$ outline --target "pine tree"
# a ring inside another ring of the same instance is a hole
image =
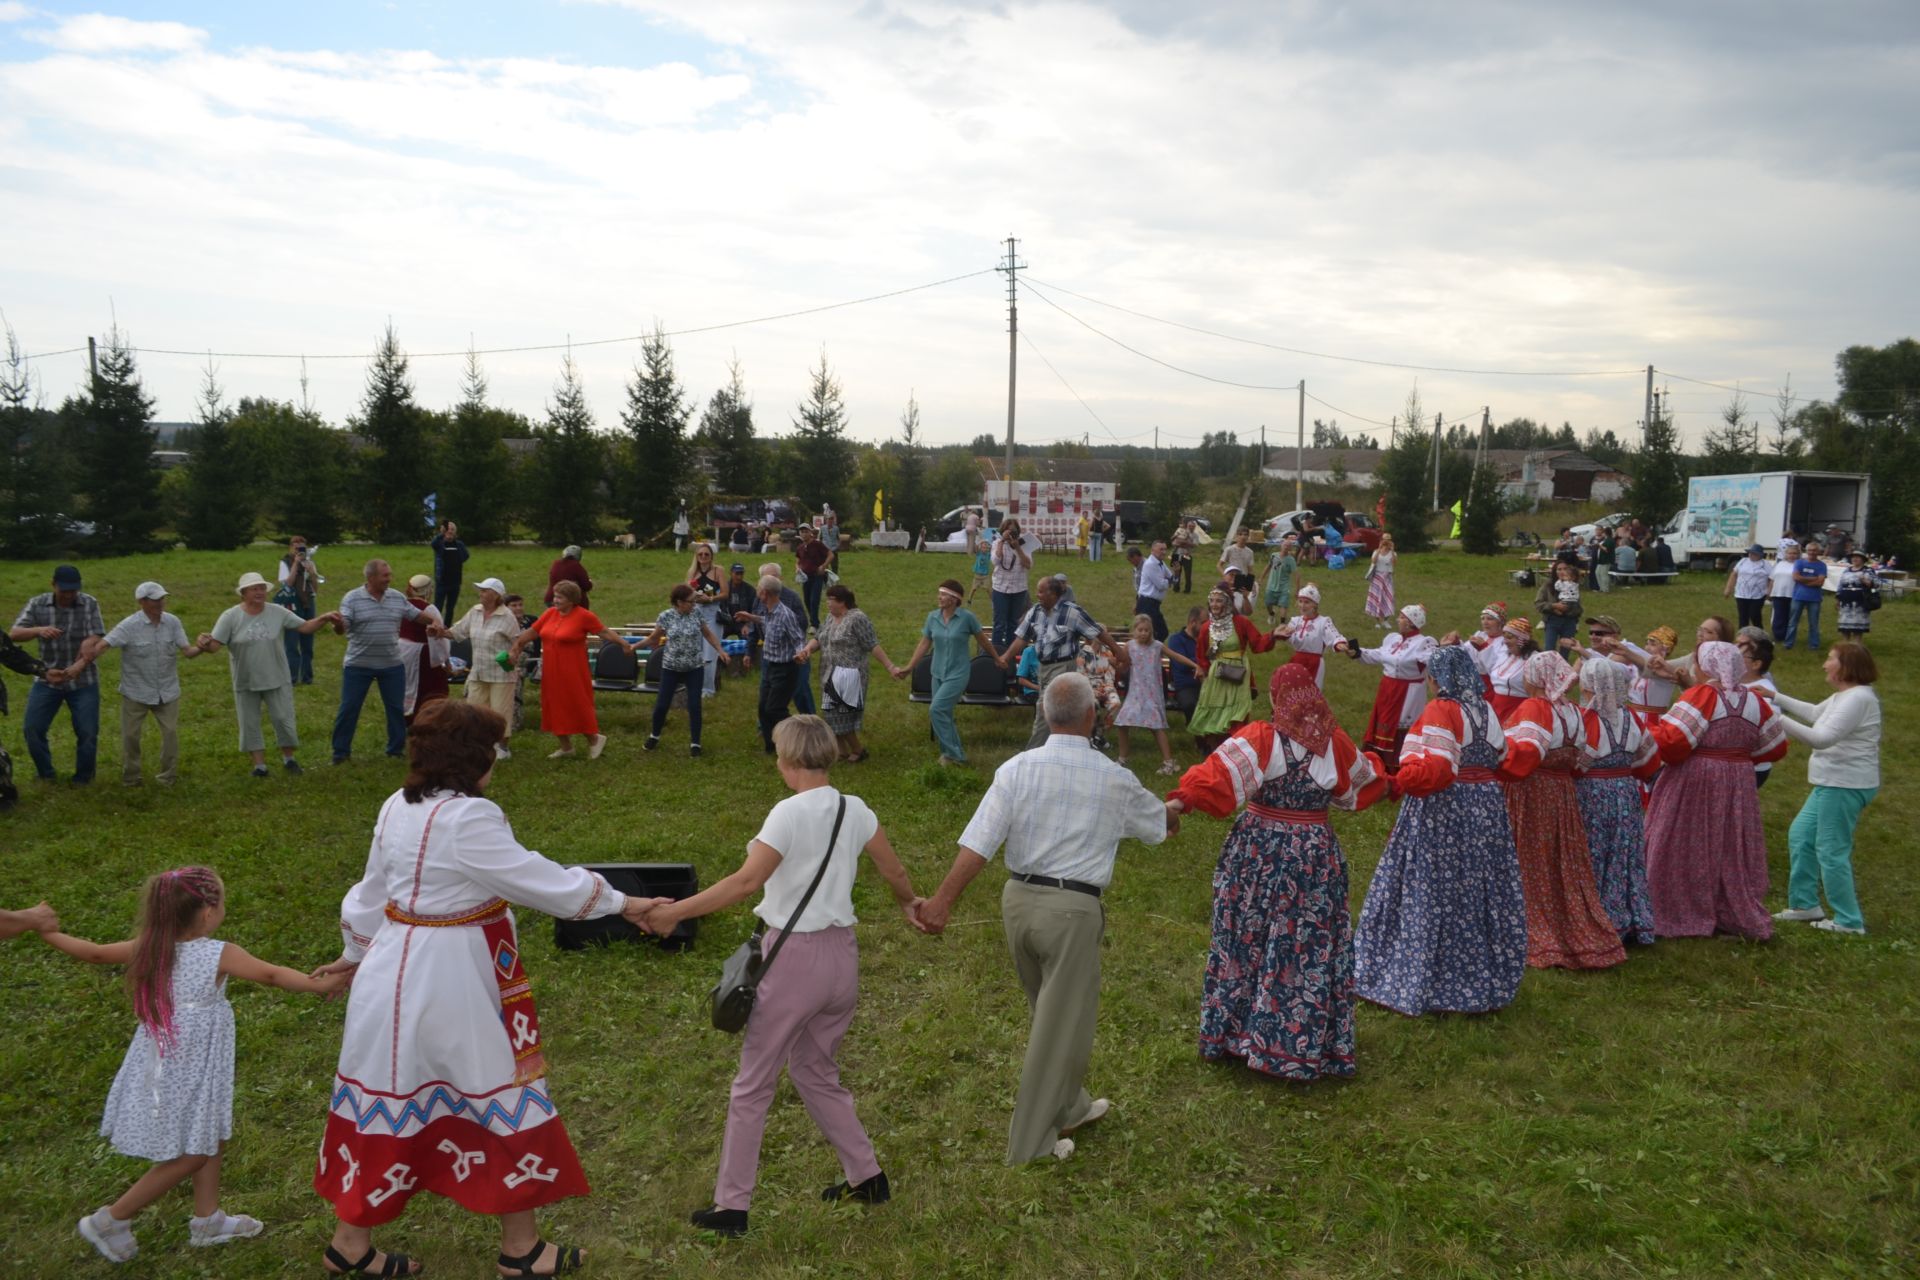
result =
[[[1746,422],[1746,402],[1743,394],[1736,390],[1721,413],[1721,422],[1708,432],[1703,442],[1703,455],[1708,474],[1733,474],[1749,472],[1760,468],[1758,428]]]
[[[11,325],[4,325],[6,353],[0,368],[0,554],[12,558],[38,557],[63,544],[63,522],[72,497],[70,454],[61,442],[58,417],[37,404],[36,387],[24,352]]]
[[[151,458],[158,436],[151,424],[154,402],[144,392],[131,348],[116,327],[99,359],[99,373],[89,395],[69,398],[60,411],[81,442],[81,486],[87,498],[88,518],[94,523],[93,546],[102,553],[128,553],[151,550],[163,519],[159,473]]]
[[[1686,481],[1674,425],[1661,409],[1656,408],[1653,418],[1646,426],[1641,447],[1632,458],[1633,480],[1630,496],[1632,513],[1653,528],[1661,528],[1686,501]]]
[[[846,485],[853,472],[852,447],[845,437],[847,420],[841,385],[831,373],[824,348],[818,366],[811,371],[808,397],[796,406],[792,437],[794,466],[790,474],[794,493],[803,503],[816,506],[830,503],[839,511],[846,511]]]
[[[762,446],[755,436],[752,404],[745,388],[740,364],[737,359],[729,362],[729,384],[714,393],[702,416],[698,433],[700,440],[712,452],[716,487],[720,493],[735,495],[750,495],[757,492],[762,471]]]
[[[687,449],[686,428],[691,412],[674,371],[672,351],[658,322],[652,333],[643,338],[641,358],[627,387],[627,401],[621,419],[629,434],[621,497],[626,526],[644,541],[667,530],[674,521],[685,479]]]
[[[226,405],[211,362],[205,370],[199,401],[200,426],[196,432],[186,475],[186,509],[180,534],[189,548],[199,550],[230,550],[250,543],[256,522],[256,487],[251,483],[252,461],[231,428],[232,412]]]
[[[513,499],[512,458],[503,439],[503,425],[516,416],[487,404],[488,384],[476,352],[468,351],[462,377],[462,398],[451,413],[451,424],[442,450],[436,491],[438,517],[458,522],[462,539],[470,543],[503,541],[511,536]]]
[[[586,402],[575,363],[570,354],[563,360],[562,375],[547,406],[547,421],[540,430],[534,464],[533,505],[528,518],[541,540],[554,545],[583,544],[595,539],[603,504],[600,485],[605,471],[606,443],[594,430],[594,417]]]
[[[1423,416],[1417,386],[1409,395],[1405,411],[1407,426],[1396,433],[1394,444],[1383,455],[1376,471],[1385,494],[1385,529],[1394,536],[1397,552],[1415,552],[1431,549],[1432,540],[1427,528],[1431,494],[1429,480],[1433,440],[1430,433],[1418,428]]]
[[[1499,470],[1484,463],[1473,471],[1461,518],[1461,547],[1470,554],[1487,556],[1501,554],[1502,548],[1499,526],[1505,510]]]
[[[369,368],[360,416],[349,423],[370,445],[360,458],[360,491],[355,513],[377,541],[393,543],[423,542],[428,523],[424,502],[430,486],[434,450],[424,415],[415,401],[408,360],[399,345],[395,329],[389,323],[377,345]]]
[[[924,435],[916,397],[911,393],[901,416],[900,454],[890,504],[892,517],[898,526],[913,531],[937,515],[928,499],[924,450]]]
[[[346,433],[327,424],[315,408],[263,398],[242,397],[230,418],[228,431],[254,467],[253,483],[260,495],[263,521],[277,542],[298,533],[315,546],[338,541],[342,531],[347,478],[354,468],[354,456]]]

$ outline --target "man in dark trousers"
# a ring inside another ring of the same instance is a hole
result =
[[[470,556],[468,548],[457,536],[458,530],[454,521],[444,521],[431,544],[434,553],[435,605],[444,620],[456,618],[455,605],[459,595],[464,567]]]

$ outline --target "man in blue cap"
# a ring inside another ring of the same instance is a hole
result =
[[[53,571],[52,590],[29,599],[8,633],[14,641],[38,640],[40,657],[49,670],[35,679],[29,695],[23,730],[28,752],[40,780],[51,781],[56,777],[47,735],[62,704],[67,707],[76,742],[74,785],[90,784],[95,774],[99,718],[98,674],[91,662],[92,642],[104,637],[105,630],[97,599],[81,591],[82,575],[74,565],[61,565]]]

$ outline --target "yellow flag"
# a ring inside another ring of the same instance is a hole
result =
[[[882,491],[876,491],[873,507],[873,517],[876,522],[884,519],[884,514],[882,498],[883,496]]]

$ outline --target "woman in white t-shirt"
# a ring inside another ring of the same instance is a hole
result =
[[[1777,644],[1784,642],[1790,613],[1794,586],[1793,569],[1799,555],[1799,544],[1790,539],[1783,539],[1780,545],[1778,556],[1769,571],[1769,594],[1773,607],[1770,630]]]
[[[1733,564],[1723,588],[1723,597],[1732,597],[1736,603],[1738,627],[1763,626],[1762,610],[1771,589],[1771,567],[1765,560],[1763,547],[1756,543],[1749,547],[1745,557]]]
[[[862,849],[871,859],[911,924],[919,900],[876,815],[861,799],[835,791],[827,776],[839,748],[825,721],[805,714],[784,720],[774,728],[773,743],[783,781],[795,793],[775,806],[748,847],[748,858],[736,872],[691,898],[654,907],[642,927],[664,937],[682,920],[710,914],[765,890],[754,912],[769,935],[762,953],[770,952],[781,929],[792,929],[775,961],[765,969],[742,1041],[740,1067],[732,1086],[713,1206],[693,1213],[693,1225],[728,1237],[745,1234],[765,1121],[783,1068],[840,1159],[845,1180],[825,1190],[823,1199],[879,1203],[891,1198],[888,1183],[839,1075],[837,1052],[853,1015],[858,995],[858,960],[851,889]],[[817,890],[799,911],[824,858],[828,859]],[[843,800],[846,807],[831,851],[826,848]]]

